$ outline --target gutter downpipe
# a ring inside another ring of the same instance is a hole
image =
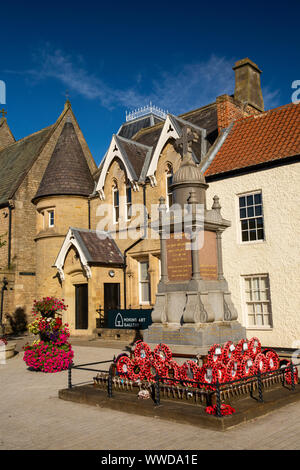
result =
[[[12,232],[12,208],[14,208],[10,205],[8,206],[9,212],[9,223],[8,240],[8,269],[10,268],[11,260],[11,238]]]

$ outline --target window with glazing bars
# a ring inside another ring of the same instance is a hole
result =
[[[239,196],[239,212],[241,228],[241,241],[244,242],[263,240],[265,239],[264,232],[263,206],[262,201],[262,195],[260,191],[255,193]]]
[[[245,293],[247,312],[247,323],[249,327],[254,326],[265,326],[269,327],[272,326],[270,292],[269,279],[268,275],[253,275],[249,276],[244,276],[245,289]]]

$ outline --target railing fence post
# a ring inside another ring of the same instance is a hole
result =
[[[155,405],[158,406],[160,405],[160,380],[158,372],[156,375],[155,390]]]
[[[111,365],[109,369],[108,380],[107,387],[108,397],[111,398],[112,398],[112,367]]]
[[[258,380],[258,387],[259,397],[259,401],[262,402],[264,401],[263,398],[262,385],[261,372],[258,368],[257,374]]]
[[[73,364],[71,361],[68,367],[68,389],[71,389],[72,387],[72,368]]]
[[[292,360],[290,364],[291,374],[291,381],[292,389],[294,392],[295,388],[295,383],[294,368],[294,366]]]
[[[217,377],[216,384],[216,414],[218,418],[222,417],[221,408],[221,400],[220,391],[219,380]]]

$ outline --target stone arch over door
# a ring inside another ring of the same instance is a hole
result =
[[[87,312],[88,318],[88,328],[81,329],[76,327],[76,304],[76,286],[87,285],[87,290],[90,283],[85,270],[81,264],[78,252],[73,245],[69,250],[65,258],[64,271],[63,292],[65,301],[68,306],[66,314],[66,320],[70,328],[71,335],[79,335],[86,334],[92,329],[89,308]]]

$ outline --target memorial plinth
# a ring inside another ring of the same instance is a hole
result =
[[[215,196],[212,208],[207,210],[205,192],[208,186],[200,169],[193,161],[191,150],[186,147],[180,168],[174,176],[172,185],[173,199],[180,207],[182,212],[182,223],[178,223],[171,214],[168,216],[164,198],[160,198],[158,230],[160,237],[161,263],[161,276],[152,317],[152,324],[144,333],[144,340],[151,345],[162,342],[172,346],[173,352],[198,353],[205,354],[214,343],[224,344],[228,340],[236,342],[245,336],[245,329],[237,320],[238,314],[232,302],[227,282],[224,277],[222,259],[222,234],[231,224],[221,216],[221,209],[219,198]],[[185,222],[188,213],[189,221]]]

